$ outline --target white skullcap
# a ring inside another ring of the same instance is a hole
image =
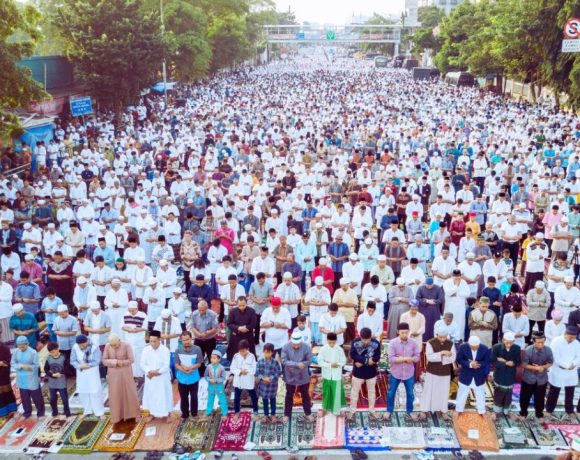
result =
[[[129,301],[128,304],[128,308],[138,308],[138,302],[136,301]]]
[[[161,317],[165,319],[169,318],[171,315],[171,311],[167,309],[163,309],[161,313]]]
[[[320,229],[323,227],[322,223],[318,222],[320,223],[316,223],[315,225],[315,228]]]
[[[293,277],[291,272],[284,272],[283,275],[283,279],[292,279]]]
[[[544,233],[540,232],[538,232],[535,234],[535,238],[538,239],[544,239]]]
[[[101,306],[99,302],[97,301],[93,301],[89,303],[91,304],[89,305],[91,310],[96,310],[101,308]]]
[[[57,312],[59,313],[64,312],[68,312],[68,306],[64,304],[62,304],[57,307]]]
[[[31,228],[31,224],[29,222],[25,222],[27,223],[24,223],[23,228],[25,229],[29,229]]]
[[[572,276],[565,276],[564,278],[564,282],[567,283],[573,283],[574,279]]]
[[[513,332],[509,331],[505,333],[504,334],[503,339],[507,341],[512,341],[512,343],[515,339],[515,335]]]
[[[386,256],[383,254],[382,254],[378,256],[378,261],[386,261]]]
[[[372,239],[370,238],[366,238],[364,241],[365,244],[372,244]]]
[[[157,284],[158,280],[157,282],[157,278],[154,277],[149,280],[149,285],[152,285]]]
[[[443,336],[447,337],[449,335],[449,331],[447,326],[444,324],[440,323],[435,329],[435,335],[439,336]]]
[[[168,265],[168,261],[165,259],[161,259],[159,262],[159,266],[162,267],[166,266]]]
[[[318,275],[315,279],[315,285],[320,286],[324,285],[323,284],[323,277],[319,276]]]
[[[545,283],[542,281],[536,281],[535,286],[535,288],[541,289],[545,288]]]
[[[118,278],[114,278],[111,280],[111,284],[114,285],[120,285],[121,283],[120,279]]]
[[[475,256],[473,252],[469,252],[466,254],[466,258],[469,259],[475,258]]]
[[[471,335],[468,341],[469,345],[473,346],[477,346],[480,345],[481,341],[479,337],[474,335]]]
[[[25,309],[21,303],[18,303],[13,305],[12,309],[14,313],[17,313]]]
[[[358,255],[356,253],[352,253],[349,255],[349,259],[352,260],[358,260]]]
[[[87,282],[87,280],[84,276],[80,276],[77,280],[77,284],[83,284]]]
[[[319,265],[327,265],[328,262],[326,258],[322,257],[319,260]]]
[[[405,285],[405,283],[403,279],[399,277],[396,281],[396,285],[401,286]]]
[[[182,293],[182,291],[180,287],[176,287],[173,289],[173,293],[183,294]]]
[[[349,282],[348,278],[344,277],[343,276],[340,280],[340,285],[347,284],[349,284]]]
[[[26,260],[34,260],[34,256],[30,254],[28,254],[24,257],[25,259]]]

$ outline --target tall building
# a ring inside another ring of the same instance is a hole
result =
[[[419,25],[418,20],[418,14],[419,0],[405,0],[405,11],[406,15],[405,20],[405,26],[413,27]]]
[[[420,6],[436,6],[443,10],[447,16],[451,13],[463,0],[420,0]]]

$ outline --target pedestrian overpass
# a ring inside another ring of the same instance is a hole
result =
[[[394,44],[396,56],[399,52],[401,42],[402,28],[409,28],[400,24],[380,25],[372,25],[362,24],[360,25],[329,26],[301,25],[264,25],[265,38],[268,44],[313,44],[325,46],[330,46],[360,44]]]

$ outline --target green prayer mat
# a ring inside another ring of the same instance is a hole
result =
[[[378,428],[387,427],[398,427],[398,419],[396,413],[391,414],[391,418],[387,422],[383,417],[385,413],[384,411],[376,412],[378,419],[371,416],[369,411],[362,411],[355,414],[355,418],[359,417],[358,418],[359,422],[359,427],[370,428],[374,429]]]
[[[177,432],[176,443],[184,447],[188,450],[195,451],[210,451],[214,443],[221,420],[221,416],[215,413],[210,415],[208,419],[204,420],[196,420],[188,419],[182,423]]]
[[[108,416],[102,421],[100,417],[90,416],[77,419],[73,424],[67,433],[64,438],[62,447],[60,453],[84,454],[91,453],[98,439],[108,422]]]
[[[301,450],[308,450],[313,449],[316,423],[316,415],[312,414],[315,418],[312,422],[309,422],[303,414],[296,413],[295,412],[291,418],[289,438],[289,446],[296,447]]]
[[[281,417],[276,423],[259,421],[253,422],[248,439],[256,445],[256,450],[280,450],[284,449],[288,446],[289,438],[289,432],[290,428],[289,424],[284,424]]]
[[[540,423],[536,420],[532,419],[527,422],[529,427],[538,446],[543,447],[560,447],[564,448],[567,447],[566,441],[562,435],[559,430],[555,429],[546,428]]]
[[[417,427],[426,429],[437,426],[436,425],[431,413],[427,414],[427,416],[425,420],[418,419],[417,421],[413,421],[411,417],[412,414],[418,417],[421,417],[421,412],[414,412],[411,414],[407,414],[406,412],[395,412],[391,415],[397,417],[399,427]]]

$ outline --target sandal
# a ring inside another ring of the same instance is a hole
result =
[[[223,457],[224,451],[220,449],[215,452],[214,455],[215,460],[219,460]]]

